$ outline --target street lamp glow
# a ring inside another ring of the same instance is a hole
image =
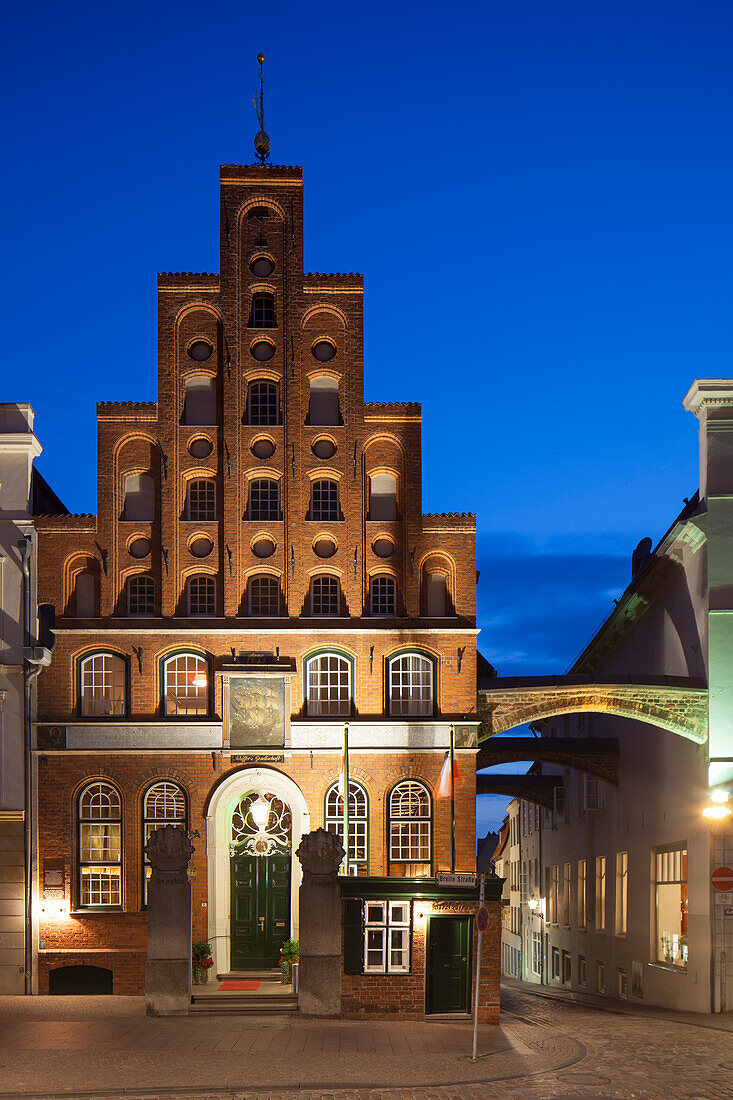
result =
[[[721,820],[727,818],[732,812],[730,808],[726,805],[718,802],[705,807],[702,812],[704,817],[708,819]]]
[[[730,796],[728,790],[719,789],[711,791],[711,801],[714,803],[727,803]]]
[[[538,899],[532,895],[527,901],[528,908],[533,912],[537,909],[538,903]]]
[[[250,805],[250,812],[253,820],[259,831],[263,831],[268,822],[270,814],[270,803],[261,793],[256,800]]]

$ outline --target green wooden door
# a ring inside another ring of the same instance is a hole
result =
[[[471,967],[471,917],[430,917],[428,933],[426,1011],[431,1014],[466,1012],[470,1011]]]
[[[237,855],[231,857],[231,970],[245,970],[278,967],[281,945],[290,935],[290,881],[291,855],[274,854],[267,856]]]

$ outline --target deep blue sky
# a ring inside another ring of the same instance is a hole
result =
[[[2,206],[5,261],[1,272],[5,358],[0,400],[31,400],[45,451],[39,466],[72,510],[95,511],[95,401],[156,398],[156,270],[218,270],[218,164],[251,162],[257,51],[266,53],[266,112],[274,162],[305,166],[306,269],[366,273],[366,398],[423,400],[424,509],[478,512],[481,648],[504,674],[565,669],[626,581],[630,549],[647,533],[656,539],[697,485],[696,423],[679,405],[693,377],[731,374],[733,10],[727,0],[471,3],[404,2],[247,4],[224,2],[43,3],[5,6]]]

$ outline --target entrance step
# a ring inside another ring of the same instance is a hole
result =
[[[269,982],[281,982],[281,973],[279,968],[272,968],[270,969],[257,969],[244,971],[240,970],[236,970],[224,973],[218,973],[216,978],[220,981],[235,980],[257,980]]]
[[[229,993],[223,992],[195,993],[192,998],[192,1003],[189,1008],[189,1014],[224,1015],[295,1015],[298,1011],[298,998],[290,993],[285,994]]]

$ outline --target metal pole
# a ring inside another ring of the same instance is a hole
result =
[[[481,968],[482,940],[482,933],[479,927],[477,938],[477,950],[475,976],[473,1019],[472,1062],[476,1062],[477,1052],[478,1015],[479,1007],[479,992]],[[485,873],[480,874],[479,909],[483,906],[484,899]]]
[[[345,872],[348,877],[349,874],[349,770],[348,747],[348,724],[345,724],[344,729],[344,837],[345,859]]]
[[[455,740],[454,725],[450,726],[450,789],[451,793],[450,800],[451,826],[451,872],[455,874],[456,868],[455,827],[454,767],[455,759]]]

